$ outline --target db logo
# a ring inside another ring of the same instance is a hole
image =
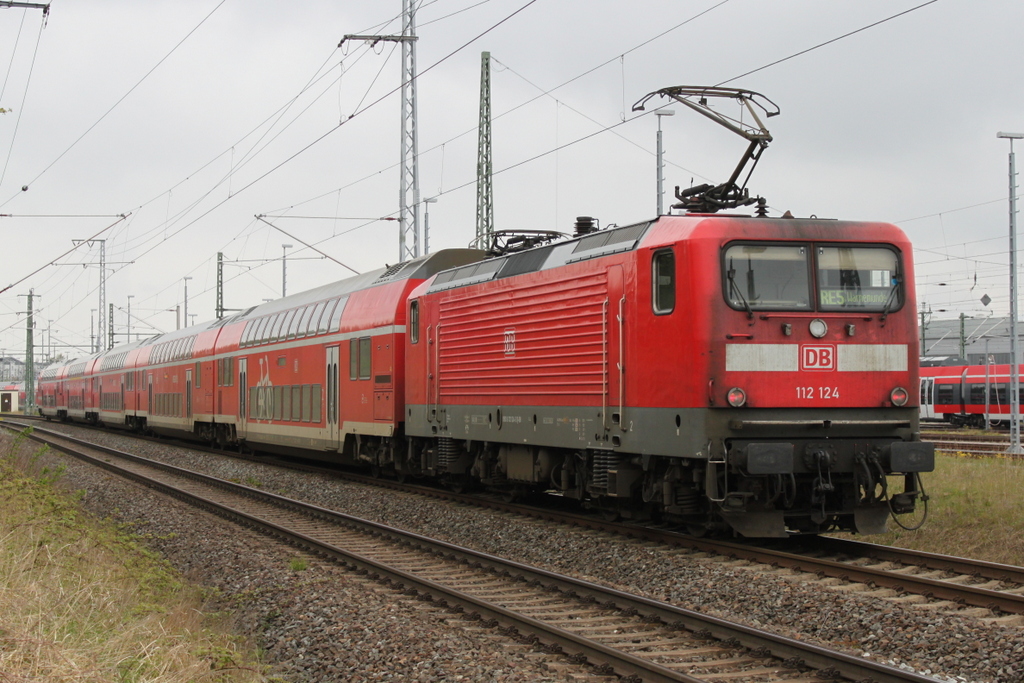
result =
[[[835,363],[836,347],[833,345],[802,345],[800,348],[800,370],[809,370],[826,371],[835,370]]]
[[[504,354],[508,356],[511,355],[515,355],[515,328],[510,328],[505,330],[504,331]]]

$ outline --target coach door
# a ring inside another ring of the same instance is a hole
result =
[[[191,419],[193,414],[193,371],[190,369],[185,371],[186,379],[185,414],[187,418]]]
[[[934,404],[934,378],[921,378],[921,390],[920,394],[921,412],[920,417],[923,419],[932,419],[935,417]]]
[[[243,438],[246,434],[248,401],[247,368],[247,358],[241,358],[238,362],[238,435]]]
[[[625,411],[625,341],[626,302],[623,289],[623,275],[622,266],[617,265],[607,268],[607,296],[602,317],[604,324],[604,379],[605,427],[626,431],[628,427]]]
[[[338,449],[340,445],[339,410],[339,346],[331,346],[326,349],[326,423],[329,449]]]

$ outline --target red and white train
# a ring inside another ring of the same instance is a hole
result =
[[[871,533],[883,531],[889,514],[913,511],[920,490],[918,473],[933,469],[934,447],[919,440],[918,345],[910,243],[899,229],[888,224],[688,214],[587,233],[585,220],[577,237],[493,258],[474,250],[447,250],[245,310],[237,315],[126,345],[45,371],[37,399],[43,416],[88,421],[361,465],[395,476],[431,477],[456,486],[480,486],[510,494],[550,489],[596,508],[627,516],[656,515],[705,531],[770,537],[842,529]],[[900,495],[888,494],[887,480],[900,475]]]
[[[922,419],[948,422],[954,425],[984,428],[987,423],[993,426],[1008,424],[1011,412],[1010,375],[1011,364],[991,364],[987,365],[959,365],[922,367],[920,371],[920,395]],[[1024,373],[1017,376],[1024,381]]]

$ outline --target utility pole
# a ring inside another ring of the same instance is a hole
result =
[[[244,309],[227,309],[224,305],[224,287],[223,268],[225,263],[223,252],[218,252],[217,257],[217,286],[216,299],[216,316],[218,320],[223,319],[227,312],[237,312]],[[232,261],[228,263],[238,263],[238,261]]]
[[[131,300],[135,295],[127,295],[127,339],[128,343],[131,343]]]
[[[666,116],[672,116],[676,113],[672,110],[662,109],[654,112],[656,116],[658,124],[657,133],[657,147],[656,151],[657,161],[657,216],[663,216],[664,178],[664,164],[663,159],[664,155],[662,129],[662,118]]]
[[[1017,319],[1018,315],[1018,304],[1016,252],[1016,184],[1015,157],[1013,149],[1013,139],[1024,139],[1024,134],[1016,133],[998,132],[996,137],[1010,140],[1009,165],[1009,237],[1010,295],[1010,335],[1011,339],[1010,402],[1011,443],[1007,452],[1011,454],[1020,454],[1024,452],[1021,446],[1019,403],[1019,345]]]
[[[921,346],[919,356],[925,356],[927,351],[926,346],[926,320],[925,322],[926,313],[930,314],[930,309],[926,311],[924,302],[921,302],[920,318]]]
[[[965,319],[965,315],[962,311],[959,316],[960,320],[960,337],[959,354],[960,358],[965,359],[966,357]]]
[[[188,325],[188,318],[189,314],[188,309],[188,281],[193,278],[190,276],[184,276],[184,316],[186,328]]]
[[[403,0],[403,29],[401,35],[345,35],[339,45],[340,49],[346,41],[355,40],[369,42],[374,45],[380,42],[400,42],[402,46],[401,131],[400,206],[399,217],[399,263],[420,256],[419,231],[419,212],[420,196],[418,166],[418,136],[416,83],[417,75],[415,49],[417,38],[415,34],[415,0]]]
[[[294,246],[290,244],[282,244],[283,253],[282,258],[282,298],[286,297],[286,273],[287,251],[288,249]]]
[[[491,102],[490,52],[481,52],[480,103],[478,129],[476,229],[475,245],[479,248],[487,248],[490,244],[494,229],[492,178],[493,174],[491,125],[492,121]]]
[[[401,170],[400,197],[400,261],[420,257],[419,237],[420,233],[419,209],[420,197],[418,166],[418,154],[417,87],[417,77],[415,43],[415,0],[403,0],[402,62],[403,66],[402,83],[402,142],[401,147],[402,165]],[[409,237],[412,237],[412,248],[408,246]]]
[[[26,350],[26,355],[24,376],[26,395],[26,403],[25,414],[30,414],[34,412],[35,406],[35,380],[34,357],[34,330],[33,307],[34,289],[30,289],[27,299]]]
[[[424,207],[423,247],[423,255],[429,254],[429,205],[437,202],[437,197],[427,198],[423,199]]]
[[[218,320],[222,319],[224,315],[223,286],[223,253],[218,251],[217,256],[216,294],[216,310],[215,315]]]
[[[96,309],[90,309],[90,353],[96,353],[98,350],[97,346],[97,342],[95,334],[95,323],[94,319],[96,311]]]
[[[97,341],[97,352],[102,344],[105,334],[106,326],[105,311],[107,311],[106,298],[106,278],[105,239],[96,239],[94,240],[71,240],[76,244],[86,243],[90,248],[94,243],[98,243],[100,248],[100,261],[99,265],[100,273],[98,296],[98,310]],[[111,318],[111,329],[112,327],[112,316]]]

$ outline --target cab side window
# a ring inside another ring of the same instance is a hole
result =
[[[655,315],[666,315],[673,312],[675,304],[675,267],[674,252],[669,249],[656,252],[653,256],[652,263],[652,305]]]
[[[409,324],[410,343],[416,344],[419,340],[419,304],[418,300],[410,301]]]

